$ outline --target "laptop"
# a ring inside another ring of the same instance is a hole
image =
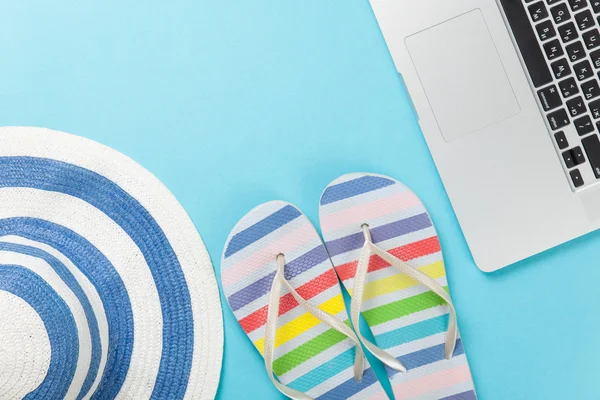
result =
[[[600,1],[584,0],[371,0],[371,4],[397,69],[412,100],[422,130],[477,266],[487,272],[497,270],[597,229],[600,223]]]

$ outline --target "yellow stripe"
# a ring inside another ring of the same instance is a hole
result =
[[[365,286],[363,301],[371,299],[381,295],[392,293],[396,291],[412,287],[418,284],[416,281],[404,274],[397,274],[392,276],[368,283]],[[419,268],[419,270],[433,279],[437,279],[446,275],[443,261],[439,261]]]
[[[275,348],[276,348],[291,340],[321,323],[321,321],[308,312],[289,322],[278,328],[276,333]],[[343,298],[341,294],[340,294],[317,306],[322,310],[330,314],[335,315],[345,309]],[[256,347],[262,354],[264,350],[264,337],[254,342]]]

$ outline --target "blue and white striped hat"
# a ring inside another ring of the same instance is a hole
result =
[[[223,342],[222,319],[219,295],[210,258],[192,222],[176,199],[156,177],[124,155],[84,138],[39,128],[0,128],[0,399],[88,399],[145,399],[214,398],[217,389],[221,366]]]

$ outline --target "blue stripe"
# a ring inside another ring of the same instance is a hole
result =
[[[441,316],[429,319],[404,327],[375,336],[375,340],[378,346],[384,349],[388,349],[409,342],[422,339],[429,336],[445,332],[448,326],[448,314],[446,314]]]
[[[359,382],[352,378],[317,398],[320,400],[333,400],[346,399],[367,388],[379,381],[371,368],[365,370],[362,380]]]
[[[383,188],[395,184],[394,181],[386,178],[369,175],[367,175],[353,180],[330,186],[326,189],[321,198],[321,205],[325,205],[348,198]]]
[[[42,250],[33,247],[16,244],[0,242],[0,251],[9,251],[34,257],[41,259],[50,265],[75,295],[78,299],[85,313],[91,336],[91,360],[86,378],[76,399],[82,399],[87,393],[91,387],[97,375],[101,358],[101,345],[98,324],[91,305],[87,296],[75,278],[65,265],[53,256]]]
[[[355,357],[355,348],[351,348],[334,358],[320,365],[316,368],[290,383],[288,386],[301,392],[307,392],[311,389],[319,385],[332,377],[353,366]]]
[[[83,237],[72,231],[56,224],[42,220],[30,218],[13,218],[0,220],[0,236],[11,235],[19,236],[45,244],[58,250],[74,264],[85,275],[95,288],[102,302],[106,315],[109,331],[107,360],[102,378],[92,398],[99,399],[111,399],[116,397],[125,379],[130,362],[133,347],[134,335],[133,313],[127,291],[120,277],[115,269],[104,255]]]
[[[418,368],[425,365],[444,360],[444,353],[445,345],[444,343],[434,346],[412,353],[402,356],[396,358],[403,363],[407,370]],[[453,355],[455,357],[464,354],[464,350],[461,339],[457,339],[456,346]],[[399,372],[387,367],[386,368],[389,377],[391,377]]]
[[[135,243],[142,253],[154,279],[161,304],[163,324],[163,342],[160,366],[152,395],[154,399],[182,399],[187,388],[190,373],[194,347],[194,333],[192,309],[190,295],[184,275],[176,255],[163,231],[147,210],[134,198],[113,182],[95,172],[70,164],[48,159],[29,157],[1,157],[0,162],[0,187],[26,187],[62,193],[76,197],[88,203],[101,211],[122,228]]]
[[[319,399],[344,399],[349,398],[373,383],[377,380],[370,368],[366,372],[360,384],[353,378],[350,379],[319,397]],[[409,370],[428,364],[439,361],[444,360],[444,344],[440,344],[429,348],[405,355],[398,358],[405,366]],[[461,340],[457,340],[455,351],[453,355],[455,357],[464,353]],[[399,372],[386,367],[387,372],[390,377]]]
[[[230,241],[225,252],[225,258],[230,256],[271,233],[288,223],[297,218],[301,215],[300,211],[291,205],[286,205],[286,206],[262,220],[258,222],[246,229],[234,235]]]
[[[378,346],[384,349],[387,349],[395,346],[424,338],[433,335],[445,332],[448,326],[448,322],[449,314],[444,315],[420,322],[388,332],[376,336],[375,339]],[[292,382],[289,386],[302,392],[306,392],[311,389],[348,368],[352,367],[354,362],[354,347],[332,359]]]
[[[373,242],[377,243],[407,234],[431,227],[432,223],[427,213],[423,213],[414,216],[373,228],[370,231]],[[361,231],[351,235],[327,242],[326,246],[330,256],[331,257],[353,250],[361,248],[364,244],[364,235]]]
[[[470,391],[465,392],[449,396],[439,400],[477,400],[477,398],[474,391],[470,389]]]
[[[228,301],[233,311],[237,310],[266,294],[270,291],[275,274],[275,271],[263,277],[228,297]],[[322,263],[329,258],[324,246],[319,245],[307,253],[293,260],[285,265],[284,274],[286,279],[290,280],[304,272]]]
[[[24,397],[28,400],[41,399],[61,399],[65,397],[74,376],[78,359],[79,345],[78,334],[73,315],[64,301],[41,277],[31,271],[20,266],[12,265],[0,265],[0,290],[11,293],[23,299],[33,308],[43,321],[51,346],[51,358],[46,376],[40,385]]]

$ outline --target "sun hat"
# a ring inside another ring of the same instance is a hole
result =
[[[209,399],[215,397],[220,375],[223,346],[222,316],[218,291],[210,258],[196,229],[180,204],[160,181],[137,163],[110,148],[80,137],[40,128],[0,128],[0,398],[54,398]]]

